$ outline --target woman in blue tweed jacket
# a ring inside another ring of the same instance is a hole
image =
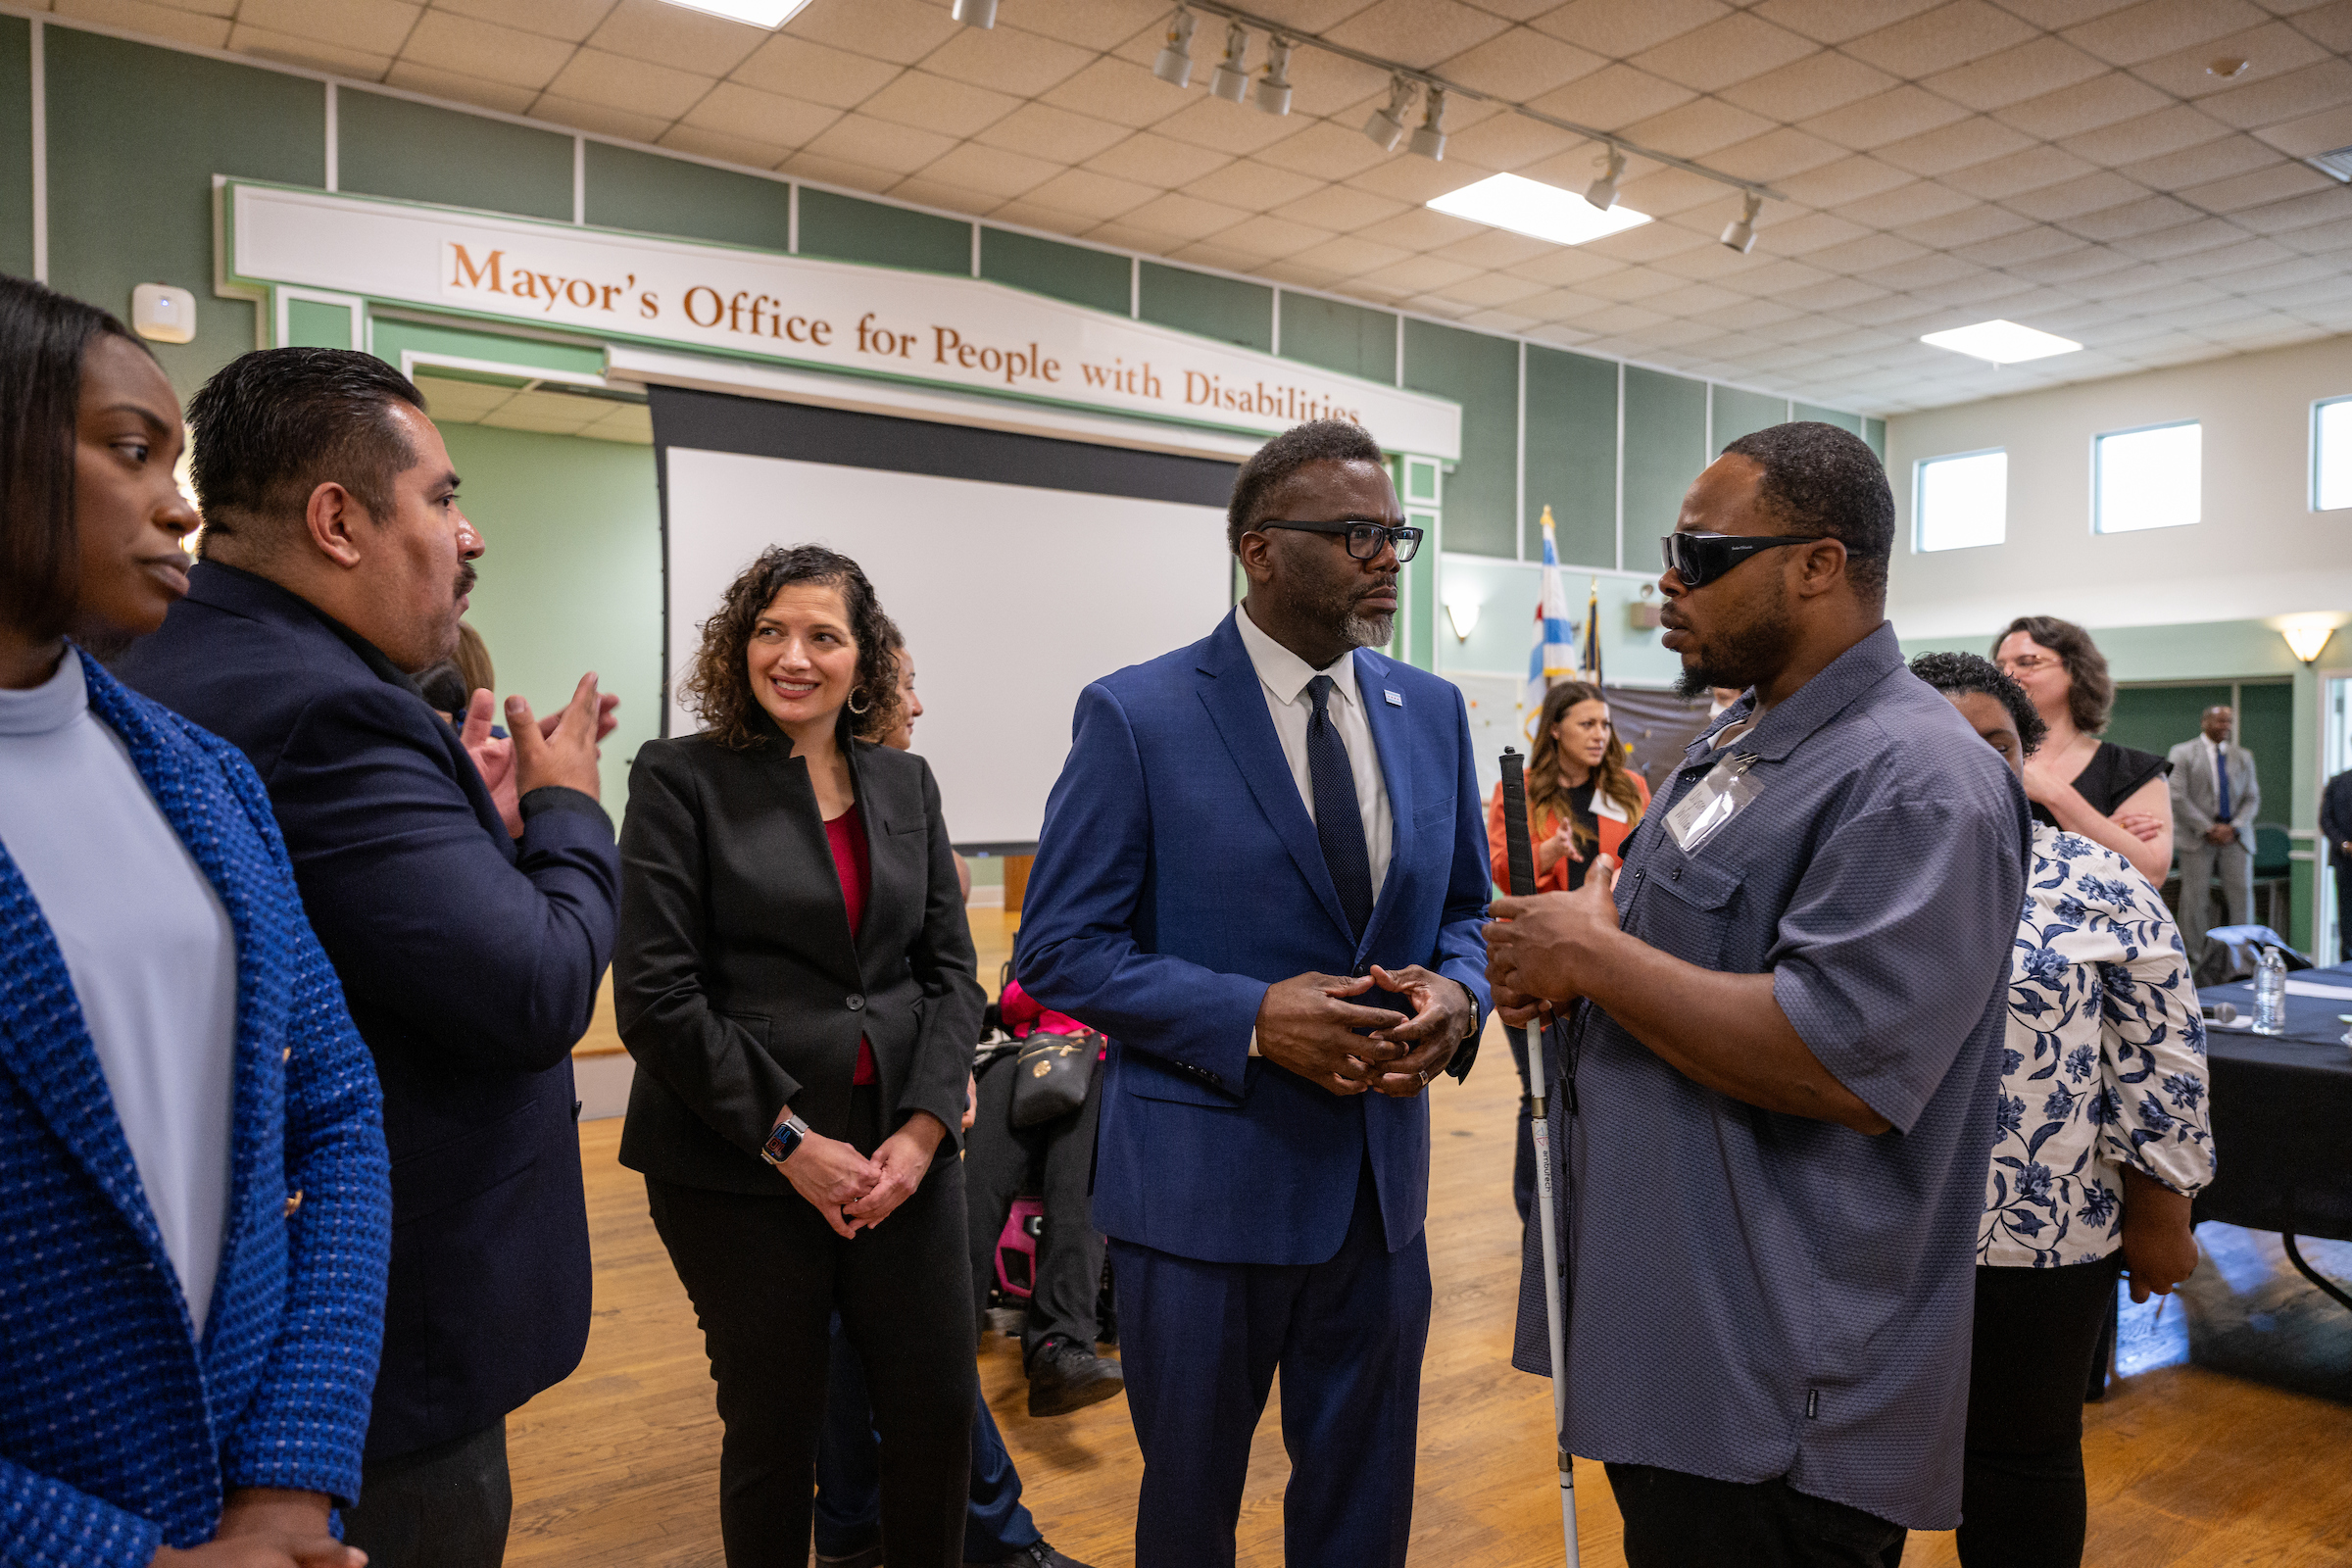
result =
[[[331,1507],[355,1496],[380,1336],[389,1220],[388,1180],[375,1074],[305,916],[263,787],[235,749],[121,688],[75,644],[151,632],[186,586],[179,540],[197,521],[172,477],[183,435],[172,386],[141,345],[106,314],[17,279],[0,277],[0,1564],[10,1568],[358,1568],[366,1559],[334,1539]]]

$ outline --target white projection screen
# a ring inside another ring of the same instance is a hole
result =
[[[909,643],[925,710],[912,747],[932,763],[955,841],[1017,853],[1037,840],[1047,796],[1066,756],[1074,702],[1089,681],[1204,637],[1229,608],[1232,578],[1222,512],[1233,465],[786,404],[658,388],[653,402],[662,461],[666,554],[666,734],[692,733],[700,725],[676,701],[675,684],[727,582],[761,550],[773,544],[820,543],[858,560]]]

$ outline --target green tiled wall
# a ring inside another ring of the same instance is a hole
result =
[[[1709,388],[1712,401],[1712,456],[1719,454],[1728,444],[1741,436],[1788,420],[1788,401],[1737,388],[1716,385]]]
[[[1124,256],[986,226],[981,229],[981,275],[985,278],[1122,316],[1129,314],[1133,264]]]
[[[782,252],[790,250],[790,189],[788,183],[721,170],[637,150],[592,141],[584,143],[584,218],[587,224],[680,236]]]
[[[1462,453],[1444,484],[1444,515],[1446,550],[1507,556],[1514,554],[1517,466],[1518,344],[1513,340],[1409,318],[1404,329],[1404,383],[1407,388],[1450,399],[1462,405]]]
[[[1827,422],[1848,430],[1858,436],[1864,434],[1864,422],[1860,416],[1797,402],[1793,406],[1791,417],[1796,420]]]
[[[971,224],[928,214],[804,187],[800,194],[800,253],[804,255],[968,276],[971,261]]]
[[[1705,442],[1706,384],[1654,370],[1630,366],[1625,371],[1623,525],[1626,563],[1631,569],[1647,570],[1657,556],[1656,537],[1674,529],[1683,494],[1709,460]]]
[[[1287,358],[1383,383],[1395,382],[1397,319],[1394,314],[1286,290],[1281,295],[1280,353]]]
[[[1616,473],[1618,366],[1613,362],[1530,345],[1527,350],[1522,549],[1525,560],[1541,560],[1541,517],[1547,505],[1554,517],[1556,549],[1562,563],[1612,567],[1616,564]]]
[[[30,113],[29,24],[22,19],[0,16],[0,271],[28,277],[33,270],[31,223],[32,201]]]
[[[288,302],[286,345],[349,349],[354,343],[353,308],[347,306],[299,299]]]
[[[1269,353],[1273,344],[1272,315],[1274,290],[1267,286],[1145,261],[1140,270],[1140,315],[1142,319]]]
[[[568,135],[347,88],[338,92],[338,186],[342,191],[473,208],[565,221],[573,216],[573,139]]]

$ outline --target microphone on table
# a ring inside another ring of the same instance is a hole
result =
[[[2238,1010],[2233,1004],[2227,1002],[2202,1004],[2200,1009],[2202,1016],[2205,1020],[2225,1025],[2233,1024],[2238,1015]]]

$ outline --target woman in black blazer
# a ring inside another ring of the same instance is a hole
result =
[[[614,981],[619,1032],[638,1065],[619,1158],[646,1176],[651,1213],[703,1323],[722,1420],[721,1525],[728,1568],[803,1568],[810,1547],[813,1463],[825,1400],[829,1316],[836,1311],[866,1368],[882,1447],[882,1519],[893,1568],[955,1568],[960,1561],[976,1386],[958,1147],[969,1064],[985,1003],[936,785],[922,758],[851,739],[852,718],[899,700],[881,611],[864,573],[845,556],[805,545],[767,550],[734,581],[710,622],[685,691],[709,728],[639,749],[621,842],[623,876]]]

